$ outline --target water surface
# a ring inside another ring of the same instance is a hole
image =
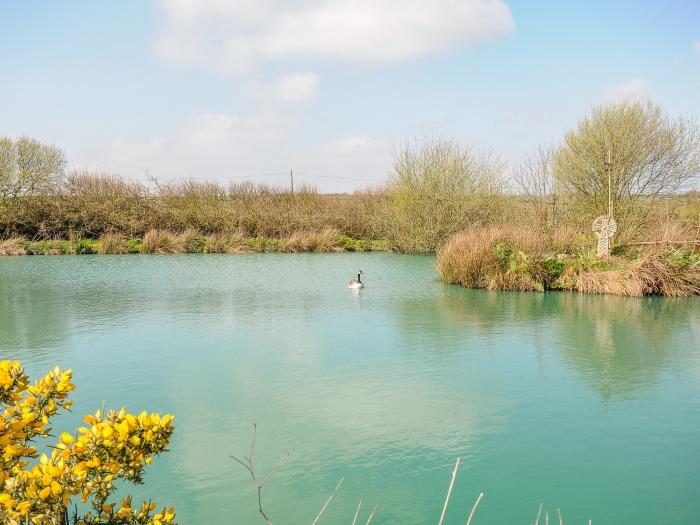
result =
[[[262,476],[286,450],[291,458],[264,490],[265,509],[277,524],[310,523],[340,478],[345,479],[320,523],[351,523],[358,500],[363,499],[361,517],[379,503],[373,524],[437,523],[455,458],[462,459],[446,523],[463,523],[477,494],[486,492],[474,524],[531,523],[541,501],[552,515],[560,506],[566,523],[698,523],[700,515],[700,300],[684,299],[598,297],[563,293],[493,293],[443,285],[436,278],[433,258],[391,254],[0,257],[0,358],[21,358],[34,376],[57,364],[74,369],[76,414],[63,417],[58,431],[76,426],[79,414],[93,411],[101,405],[172,412],[177,418],[171,452],[158,458],[135,494],[176,505],[180,524],[262,524],[249,474],[228,457],[247,453],[251,422],[259,424],[255,462]],[[357,294],[344,285],[359,267],[365,271],[366,288]]]

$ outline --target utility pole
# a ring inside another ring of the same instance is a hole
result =
[[[609,199],[608,215],[611,219],[613,216],[612,191],[611,186],[611,167],[612,163],[611,156],[611,149],[608,150],[605,160],[605,164],[607,168],[608,176],[608,201]]]
[[[291,194],[294,195],[294,185],[293,174],[293,170],[290,170],[290,174],[291,190]]]

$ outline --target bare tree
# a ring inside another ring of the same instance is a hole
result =
[[[623,222],[644,219],[645,210],[654,205],[657,197],[683,190],[700,172],[700,131],[695,121],[682,117],[672,119],[665,115],[660,105],[651,101],[626,101],[597,107],[579,122],[577,128],[566,134],[563,144],[555,153],[553,168],[554,177],[561,188],[572,196],[579,210],[591,216],[606,213],[608,209],[608,175],[605,157],[610,150],[612,163],[610,169],[612,199],[616,217]]]
[[[29,196],[53,187],[63,176],[67,164],[64,151],[54,146],[43,144],[36,140],[26,137],[21,137],[16,140],[3,136],[0,140],[0,202],[4,202],[24,196]]]
[[[536,208],[541,225],[553,227],[557,224],[557,207],[556,180],[553,173],[553,160],[555,148],[550,145],[540,147],[534,156],[527,156],[519,165],[515,167],[513,173],[515,182],[521,193],[531,199]]]

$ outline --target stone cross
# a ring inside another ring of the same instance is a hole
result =
[[[597,252],[597,257],[610,256],[610,242],[617,230],[617,224],[614,218],[608,215],[601,215],[594,220],[592,228],[594,234],[598,237]]]

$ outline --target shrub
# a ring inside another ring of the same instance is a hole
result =
[[[155,513],[156,504],[145,502],[142,506],[132,507],[130,497],[122,498],[120,507],[108,502],[116,489],[115,480],[142,484],[143,469],[158,454],[165,451],[173,431],[173,416],[142,413],[136,417],[124,409],[103,414],[100,410],[83,418],[89,427],[79,429],[75,434],[62,433],[50,452],[40,454],[36,443],[51,437],[50,421],[61,411],[70,409],[72,403],[67,397],[75,387],[72,382],[72,372],[55,368],[32,386],[19,361],[2,360],[0,364],[0,418],[1,440],[5,452],[0,458],[0,522],[15,525],[30,523],[37,525],[68,525],[67,509],[73,499],[81,497],[93,510],[73,520],[84,524],[109,523],[124,525],[172,524],[175,514],[171,508]]]
[[[432,253],[454,234],[471,226],[486,223],[494,216],[502,184],[503,164],[491,155],[477,157],[468,149],[454,141],[439,138],[412,144],[408,143],[394,155],[394,163],[388,187],[388,199],[391,215],[390,239],[400,251],[416,253]]]

